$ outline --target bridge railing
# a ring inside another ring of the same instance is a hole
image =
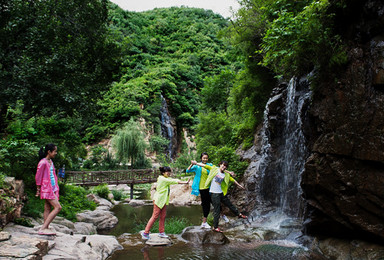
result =
[[[133,169],[131,170],[125,170],[103,171],[66,171],[66,182],[76,185],[89,186],[96,186],[103,183],[112,184],[132,184],[147,183],[156,182],[159,172],[153,169]]]

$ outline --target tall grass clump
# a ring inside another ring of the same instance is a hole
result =
[[[192,225],[189,220],[183,217],[169,217],[171,218],[166,218],[165,223],[165,232],[169,234],[180,234],[183,230],[185,228]],[[139,221],[135,228],[135,232],[140,232],[140,231],[145,229],[147,222]],[[157,220],[152,227],[150,231],[150,232],[155,233],[157,233],[159,229],[159,221]]]

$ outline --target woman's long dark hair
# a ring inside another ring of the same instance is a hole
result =
[[[203,156],[206,155],[209,157],[208,153],[206,152],[202,152],[200,158],[201,160]]]
[[[56,145],[52,143],[45,145],[45,149],[44,147],[41,147],[38,153],[39,155],[39,161],[47,156],[48,152],[48,151],[52,151],[51,152],[55,150],[56,149]]]
[[[168,166],[161,166],[163,167],[159,167],[160,171],[160,172],[163,176],[165,172],[171,172],[171,168]]]

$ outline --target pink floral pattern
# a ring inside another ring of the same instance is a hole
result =
[[[59,190],[57,178],[54,166],[52,161],[54,178],[55,178],[55,192],[53,192],[54,189],[53,189],[50,178],[50,165],[47,159],[43,158],[44,159],[41,159],[37,167],[37,170],[35,178],[37,186],[41,186],[40,194],[40,198],[43,199],[59,199]]]

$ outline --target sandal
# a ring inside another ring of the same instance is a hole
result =
[[[238,217],[238,218],[247,219],[248,219],[248,217],[240,213]]]
[[[39,230],[38,233],[40,235],[56,235],[56,233],[48,229],[42,229],[44,230]]]
[[[213,231],[222,233],[223,232],[218,226],[217,228],[213,228]]]

